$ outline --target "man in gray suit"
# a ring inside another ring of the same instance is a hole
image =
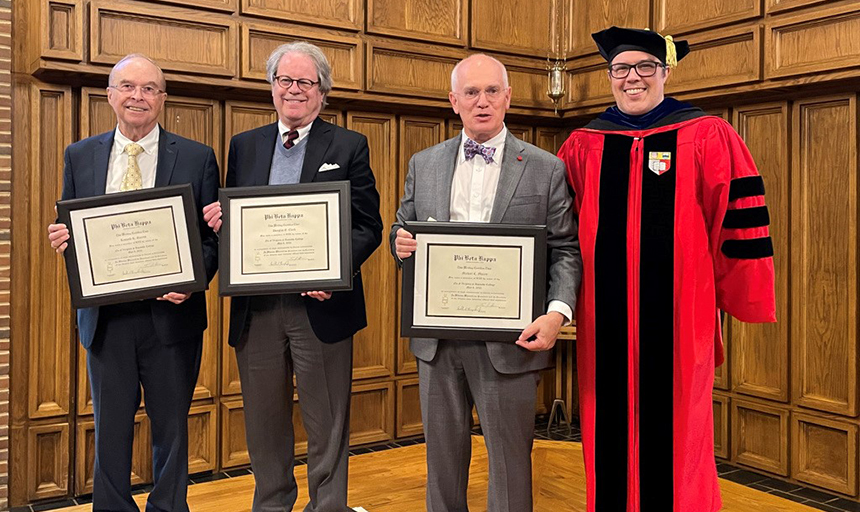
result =
[[[452,89],[448,98],[465,126],[462,134],[416,154],[410,159],[404,194],[390,233],[391,250],[399,262],[413,253],[418,244],[402,226],[409,220],[457,221],[547,225],[548,254],[548,311],[524,329],[515,343],[412,338],[410,348],[418,360],[419,388],[428,464],[427,505],[428,512],[468,511],[466,496],[471,450],[471,408],[476,405],[489,455],[489,512],[526,512],[532,510],[531,456],[538,371],[550,365],[550,353],[562,325],[570,322],[580,280],[582,264],[563,162],[553,155],[513,137],[504,126],[504,116],[511,103],[506,68],[497,60],[479,53],[461,61],[452,72]]]

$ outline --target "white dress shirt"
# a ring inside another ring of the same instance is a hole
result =
[[[117,126],[115,130],[114,141],[110,154],[108,171],[105,190],[106,193],[115,193],[120,191],[123,178],[128,168],[129,155],[124,150],[125,146],[133,142],[122,134]],[[158,149],[160,133],[159,127],[157,124],[146,136],[135,142],[144,149],[137,157],[137,162],[141,173],[142,183],[142,188],[154,188],[155,182],[158,154]]]
[[[313,122],[306,124],[306,126],[296,129],[298,132],[298,138],[294,142],[294,144],[297,144],[307,136],[312,126]],[[280,120],[278,122],[279,133],[281,134],[281,139],[282,145],[287,139],[287,135],[291,129]]]
[[[487,163],[479,153],[467,162],[465,157],[464,146],[467,137],[464,131],[462,133],[456,168],[453,176],[450,206],[450,220],[454,222],[489,222],[499,180],[507,133],[509,133],[504,125],[500,133],[482,144],[483,146],[497,148],[490,163]],[[563,315],[565,319],[564,325],[569,325],[573,315],[571,307],[562,301],[552,300],[548,305],[547,312],[555,311]]]

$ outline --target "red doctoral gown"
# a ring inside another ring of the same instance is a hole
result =
[[[660,127],[634,130],[598,120],[595,128],[576,129],[557,154],[566,163],[575,198],[584,271],[577,309],[577,351],[584,455],[587,480],[587,512],[713,512],[722,508],[714,458],[712,388],[715,366],[723,361],[720,309],[744,322],[775,322],[773,254],[763,182],[743,141],[727,122],[700,112],[666,119]]]

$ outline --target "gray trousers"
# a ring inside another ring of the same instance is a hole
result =
[[[426,499],[428,512],[468,512],[467,494],[471,449],[472,406],[476,405],[488,453],[489,465],[488,512],[532,512],[531,452],[533,444],[536,392],[539,376],[537,371],[518,374],[503,374],[496,371],[491,362],[484,342],[447,340],[440,342],[433,361],[418,360],[420,402],[427,449],[428,478]]]
[[[255,296],[250,302],[249,321],[236,348],[243,398],[247,443],[256,484],[252,512],[276,512],[291,511],[297,498],[297,486],[293,472],[294,463],[293,392],[292,376],[295,371],[303,423],[308,435],[308,481],[310,501],[304,510],[308,512],[339,512],[352,511],[347,506],[347,490],[350,398],[352,371],[352,337],[333,344],[322,343],[313,333],[302,298],[297,295]]]

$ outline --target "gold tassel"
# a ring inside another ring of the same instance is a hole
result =
[[[666,65],[670,68],[675,68],[677,65],[677,57],[676,48],[672,36],[664,36],[666,43]]]

